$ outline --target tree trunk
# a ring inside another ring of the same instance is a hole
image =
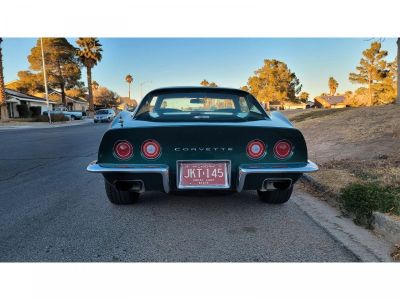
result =
[[[397,41],[397,98],[396,103],[399,104],[400,104],[400,38],[398,38]]]
[[[128,98],[131,99],[130,94],[130,83],[128,83],[128,88],[129,86],[128,91]]]
[[[65,87],[64,83],[60,83],[61,94],[61,98],[63,106],[66,108],[67,108],[67,104],[65,91]]]
[[[4,80],[3,71],[2,52],[1,44],[2,40],[0,37],[0,119],[3,120],[7,120],[8,118],[7,106],[6,101],[6,97]]]
[[[92,117],[94,116],[94,105],[93,101],[92,84],[92,79],[91,68],[89,67],[87,67],[87,79],[88,87],[89,105],[89,116]]]

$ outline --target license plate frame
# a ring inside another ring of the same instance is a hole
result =
[[[193,189],[208,189],[212,190],[217,189],[229,189],[231,186],[231,160],[180,160],[176,162],[176,178],[177,188],[182,190]],[[181,176],[182,176],[181,168],[182,164],[221,164],[221,163],[225,164],[225,176],[224,184],[212,185],[186,185],[182,184]]]

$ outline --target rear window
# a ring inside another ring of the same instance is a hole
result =
[[[140,106],[135,116],[135,119],[158,121],[230,121],[244,121],[265,119],[266,115],[255,102],[256,101],[253,97],[224,93],[196,92],[181,92],[176,93],[156,94],[146,96]]]

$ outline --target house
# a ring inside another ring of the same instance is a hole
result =
[[[301,109],[306,109],[306,103],[301,102],[299,103],[295,102],[291,102],[287,101],[288,102],[284,102],[283,107],[284,110],[288,110]]]
[[[273,100],[269,102],[269,110],[282,110],[282,105],[280,101],[276,100]]]
[[[345,100],[345,96],[343,95],[339,95],[337,96],[319,96],[315,98],[314,99],[315,107],[320,108],[341,108],[346,107]]]
[[[135,99],[131,99],[127,97],[119,97],[119,98],[117,101],[119,104],[117,108],[120,110],[130,110],[130,111],[134,110],[137,106],[137,102]]]
[[[80,98],[76,98],[65,95],[67,105],[66,108],[70,111],[87,111],[89,106],[88,102],[86,99]],[[56,106],[60,107],[64,106],[62,103],[62,96],[60,91],[53,89],[49,89],[49,99],[54,100],[52,101],[58,102]]]
[[[6,100],[8,113],[10,118],[16,118],[20,117],[21,107],[22,105],[26,105],[32,116],[39,115],[48,110],[47,103],[46,99],[34,96],[29,95],[7,88],[5,89],[6,95]],[[49,101],[49,109],[52,110],[57,102]]]

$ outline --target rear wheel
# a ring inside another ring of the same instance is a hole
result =
[[[111,203],[120,205],[121,204],[131,204],[137,202],[139,199],[140,194],[136,192],[126,191],[119,190],[116,188],[111,184],[105,180],[105,188],[107,196]]]
[[[292,186],[286,189],[278,189],[274,191],[262,191],[258,190],[258,195],[260,200],[266,203],[273,204],[281,204],[286,202],[290,199],[293,189],[293,185],[290,185]]]

